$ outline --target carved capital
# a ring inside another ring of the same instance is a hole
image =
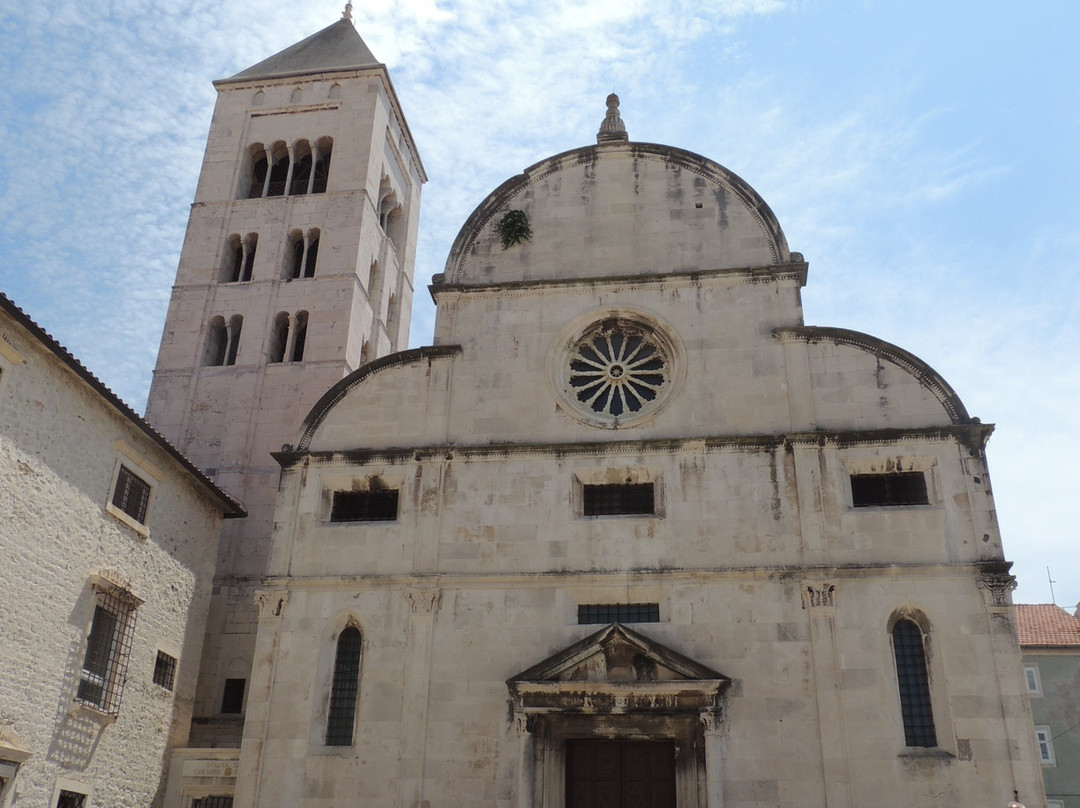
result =
[[[982,573],[978,580],[978,587],[986,592],[989,600],[989,605],[993,607],[1007,607],[1009,603],[1009,594],[1017,585],[1016,577],[1007,573]]]
[[[716,734],[720,732],[722,727],[722,715],[720,711],[715,709],[702,710],[699,714],[699,719],[703,725],[705,734]]]
[[[803,584],[802,591],[803,609],[825,607],[834,607],[836,604],[836,596],[837,588],[835,584],[827,583],[814,583],[812,584]]]
[[[280,616],[285,605],[288,602],[289,594],[288,590],[256,590],[254,597],[254,601],[259,610],[260,617],[264,616]]]
[[[416,614],[433,614],[438,610],[441,598],[441,590],[437,588],[427,588],[408,591],[406,594],[410,604],[411,613]]]
[[[514,718],[516,731],[522,736],[526,736],[535,731],[535,717],[522,713],[515,713]]]

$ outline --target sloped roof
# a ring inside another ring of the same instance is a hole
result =
[[[338,70],[379,65],[378,61],[367,46],[350,21],[342,19],[270,57],[232,76],[229,80],[264,78]]]
[[[247,513],[242,504],[222,489],[155,429],[114,393],[66,349],[4,294],[0,291],[0,312],[5,313],[62,362],[106,402],[167,453],[206,490],[217,500],[225,518],[246,517]]]
[[[1060,646],[1080,646],[1080,618],[1072,615],[1060,607],[1050,604],[1015,604],[1016,618],[1020,646],[1037,646],[1041,647]]]

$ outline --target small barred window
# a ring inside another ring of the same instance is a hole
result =
[[[583,485],[583,515],[588,516],[621,515],[646,515],[655,514],[655,497],[654,483]]]
[[[582,625],[590,624],[629,623],[653,623],[660,622],[659,603],[624,603],[622,604],[579,604],[578,609],[578,623]]]
[[[128,666],[136,615],[132,602],[125,598],[123,593],[112,591],[98,591],[76,696],[78,701],[111,715],[118,714]]]
[[[112,504],[141,524],[145,524],[151,486],[125,466],[121,465],[118,474],[113,494]]]
[[[56,808],[83,808],[86,802],[87,795],[82,793],[65,790],[60,790]]]
[[[333,495],[330,518],[330,522],[383,521],[397,520],[399,493],[396,489],[377,489],[365,491],[335,491]]]
[[[172,691],[174,687],[175,675],[177,659],[168,654],[159,650],[157,654],[153,676],[153,682],[167,690]]]
[[[919,471],[878,474],[855,474],[850,477],[853,507],[929,505],[925,474]]]

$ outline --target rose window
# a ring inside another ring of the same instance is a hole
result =
[[[606,320],[592,329],[571,348],[566,376],[567,392],[586,409],[606,420],[633,416],[650,408],[669,384],[670,360],[661,345],[645,327],[621,320]]]

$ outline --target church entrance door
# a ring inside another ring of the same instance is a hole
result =
[[[567,740],[566,808],[676,808],[675,767],[675,743],[670,741]]]

